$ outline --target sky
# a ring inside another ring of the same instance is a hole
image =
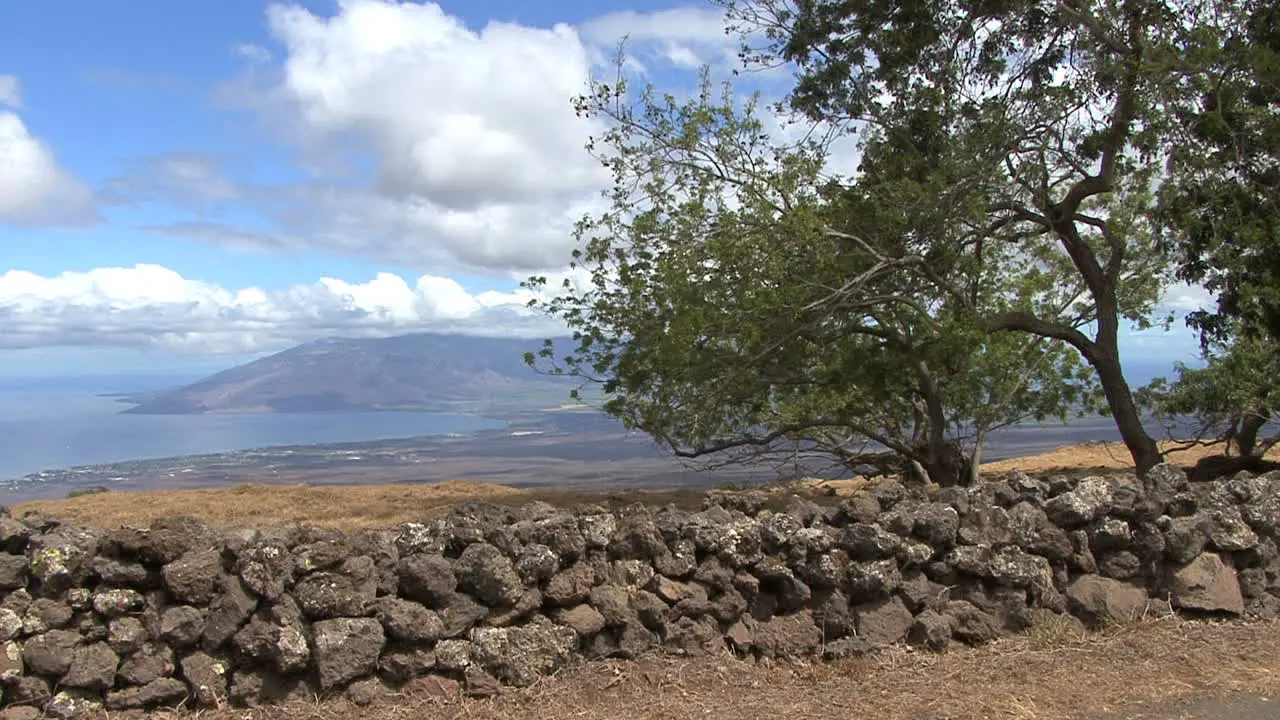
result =
[[[322,336],[387,335],[429,330],[544,337],[558,328],[524,308],[530,295],[518,285],[531,274],[563,275],[573,245],[571,224],[596,205],[608,179],[583,146],[599,126],[574,114],[571,104],[593,73],[608,72],[613,52],[625,35],[635,71],[659,86],[689,85],[703,63],[727,71],[737,59],[718,7],[675,0],[597,0],[593,2],[330,0],[283,3],[247,0],[195,3],[166,0],[43,0],[0,3],[0,376],[212,371]],[[1153,330],[1125,335],[1125,356],[1136,362],[1193,360],[1196,344],[1179,322],[1172,333]],[[1186,312],[1205,300],[1195,289],[1178,288],[1165,299],[1166,308]]]

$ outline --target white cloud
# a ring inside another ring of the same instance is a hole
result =
[[[535,28],[494,21],[475,31],[434,4],[370,0],[342,0],[334,16],[321,16],[294,5],[271,5],[266,16],[271,35],[282,46],[278,66],[261,73],[266,57],[254,52],[253,86],[245,98],[279,137],[296,148],[311,177],[306,183],[256,194],[255,209],[275,223],[288,238],[274,243],[365,256],[424,268],[529,269],[565,260],[572,244],[571,225],[608,183],[608,173],[583,150],[589,136],[602,127],[575,114],[570,101],[588,88],[590,56],[574,27]],[[246,233],[224,227],[226,233],[243,240]]]
[[[1217,297],[1201,286],[1178,282],[1171,285],[1165,289],[1159,305],[1166,310],[1183,313],[1204,309],[1211,309],[1217,304]]]
[[[597,49],[599,63],[608,62],[619,43],[625,41],[625,52],[639,56],[640,63],[657,61],[684,69],[699,69],[702,65],[727,66],[737,63],[738,38],[726,32],[728,25],[724,11],[709,5],[703,6],[689,6],[648,13],[622,11],[608,14],[583,23],[580,30],[584,38]]]
[[[16,76],[0,74],[0,105],[6,105],[15,109],[20,109],[22,105],[20,87]]]
[[[102,346],[153,349],[192,354],[224,354],[274,351],[301,342],[332,336],[384,336],[431,330],[493,336],[543,337],[564,331],[546,317],[525,307],[532,294],[521,288],[472,294],[451,278],[424,275],[411,284],[397,274],[381,273],[368,282],[354,283],[328,277],[275,292],[253,287],[230,289],[188,278],[157,264],[67,272],[50,278],[15,269],[0,276],[0,349],[63,346]]]
[[[0,221],[23,225],[69,226],[82,224],[98,217],[92,191],[59,164],[53,152],[28,130],[21,118],[14,112],[0,110]],[[10,94],[10,101],[18,99],[16,82]]]
[[[220,205],[242,199],[245,191],[224,175],[222,164],[217,157],[201,153],[177,152],[137,159],[126,174],[107,180],[103,194],[124,201],[162,202],[178,207],[187,208],[200,213],[206,213]]]

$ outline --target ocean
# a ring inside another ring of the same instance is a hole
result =
[[[67,385],[0,385],[0,481],[13,480],[34,472],[78,466],[249,449],[271,446],[366,441],[430,435],[464,434],[504,427],[501,421],[464,415],[412,412],[169,416],[120,414],[130,406],[113,398],[95,396],[99,392],[132,392],[151,388],[139,383],[102,387],[84,382],[68,395]]]

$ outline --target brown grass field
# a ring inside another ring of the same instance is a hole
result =
[[[833,663],[756,663],[726,655],[693,659],[657,657],[625,662],[593,662],[570,668],[532,687],[487,700],[443,700],[406,693],[388,695],[369,707],[356,707],[341,697],[296,701],[273,708],[154,712],[149,716],[166,720],[387,720],[606,719],[760,718],[769,719],[865,718],[879,720],[1049,720],[1145,718],[1149,720],[1280,719],[1280,624],[1217,623],[1169,618],[1086,635],[1051,626],[981,648],[934,655],[896,648],[869,658]],[[144,525],[156,517],[186,513],[223,526],[305,522],[341,528],[384,527],[437,515],[459,501],[477,499],[517,504],[537,499],[559,504],[645,500],[696,505],[702,494],[688,491],[608,493],[546,492],[458,481],[427,485],[311,486],[236,485],[222,489],[100,493],[63,500],[26,503],[12,507],[14,514],[35,510],[74,522],[101,526]],[[1042,455],[987,464],[983,471],[1130,470],[1123,445],[1095,443],[1064,448]],[[814,489],[817,496],[855,492],[867,483],[861,479],[786,486],[783,491]],[[1187,467],[1221,448],[1196,448],[1171,455],[1171,460]],[[140,716],[112,713],[111,718]]]

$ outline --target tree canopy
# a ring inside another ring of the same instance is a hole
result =
[[[590,274],[591,284],[535,303],[573,327],[579,345],[566,357],[542,356],[553,369],[602,381],[609,411],[689,457],[739,457],[802,447],[851,465],[866,460],[867,442],[887,449],[924,476],[946,483],[967,476],[988,431],[1026,418],[1058,416],[1091,399],[1113,417],[1140,473],[1162,460],[1121,366],[1121,325],[1150,326],[1161,292],[1176,274],[1222,292],[1218,312],[1195,316],[1200,327],[1266,327],[1276,306],[1275,273],[1255,261],[1275,257],[1275,215],[1259,194],[1276,180],[1275,136],[1253,138],[1274,123],[1275,56],[1255,49],[1271,41],[1265,7],[1247,2],[1178,0],[938,0],[906,4],[888,0],[723,0],[743,38],[747,65],[786,65],[797,73],[782,109],[857,141],[856,173],[842,178],[828,171],[831,133],[782,147],[764,131],[757,106],[705,82],[691,101],[630,90],[625,82],[597,83],[577,107],[610,127],[590,148],[615,175],[609,209],[581,221],[575,265]],[[1271,90],[1249,89],[1261,77]]]

